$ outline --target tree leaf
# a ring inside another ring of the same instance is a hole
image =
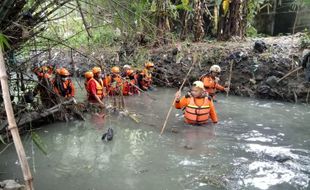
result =
[[[0,48],[4,49],[6,46],[6,48],[10,48],[10,46],[8,42],[8,40],[6,36],[4,34],[0,33]]]
[[[39,149],[44,155],[47,155],[47,148],[46,144],[42,141],[41,137],[36,133],[35,132],[31,132],[31,137],[33,141]]]
[[[0,135],[0,139],[1,143],[6,144],[2,136],[3,135]]]
[[[188,6],[189,4],[189,0],[182,0],[182,5],[184,6]]]

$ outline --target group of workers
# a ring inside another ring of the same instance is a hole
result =
[[[122,72],[119,67],[115,66],[111,68],[111,73],[103,76],[101,68],[95,67],[90,71],[85,72],[85,81],[84,85],[88,95],[88,101],[92,103],[99,103],[100,106],[104,106],[103,99],[106,96],[113,96],[117,95],[128,96],[138,94],[142,91],[152,90],[152,72],[154,68],[154,64],[151,62],[146,62],[143,71],[136,71],[132,69],[130,65],[124,65]]]
[[[112,67],[109,74],[102,74],[102,71],[100,67],[95,67],[85,73],[85,81],[84,86],[87,92],[87,99],[90,103],[99,105],[100,107],[104,107],[104,97],[119,95],[125,96],[138,94],[141,92],[152,89],[152,72],[154,68],[154,64],[151,62],[146,62],[142,71],[135,71],[128,65],[123,66],[122,70],[117,66]],[[175,96],[175,108],[180,109],[184,109],[184,118],[186,123],[193,124],[206,124],[210,118],[213,123],[217,123],[218,119],[213,102],[215,98],[216,91],[228,91],[229,89],[224,87],[219,84],[219,75],[222,69],[217,65],[213,65],[208,73],[202,76],[199,80],[194,82],[192,86],[191,91],[181,98],[181,93],[179,90]],[[75,92],[74,85],[71,80],[69,71],[64,68],[59,68],[54,71],[51,67],[44,66],[39,69],[34,71],[39,79],[40,83],[50,87],[56,95],[66,98],[74,98]],[[34,95],[40,93],[41,95],[45,93],[39,91],[43,88],[35,88]],[[41,97],[42,103],[51,97]],[[53,79],[51,76],[54,74]]]
[[[61,68],[54,70],[54,68],[49,66],[43,66],[34,69],[34,73],[35,73],[38,79],[38,84],[35,88],[33,92],[34,97],[35,96],[40,93],[40,98],[43,105],[48,108],[58,103],[57,99],[57,95],[68,99],[70,98],[74,98],[75,94],[75,88],[73,83],[71,80],[69,71],[65,68]]]
[[[140,94],[140,91],[146,91],[152,89],[152,72],[154,68],[154,63],[147,61],[143,70],[141,71],[135,71],[128,65],[123,66],[123,71],[117,66],[112,67],[110,73],[103,75],[100,67],[95,67],[85,73],[85,81],[84,85],[87,92],[87,98],[90,103],[97,103],[101,106],[104,106],[103,99],[106,96],[124,95],[125,96],[137,94]],[[47,66],[43,66],[38,68],[33,71],[37,76],[39,84],[34,91],[34,96],[39,93],[40,94],[42,103],[45,104],[47,100],[51,100],[51,97],[46,95],[46,87],[51,87],[48,89],[52,89],[54,95],[62,97],[69,99],[74,97],[75,93],[75,89],[74,85],[71,80],[69,71],[65,68],[60,68],[55,70],[51,67]]]

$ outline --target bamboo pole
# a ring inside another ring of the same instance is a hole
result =
[[[310,88],[309,88],[307,92],[306,101],[307,104],[309,104],[309,100]]]
[[[12,134],[13,140],[16,150],[21,166],[22,171],[25,182],[26,190],[32,190],[34,189],[33,184],[33,179],[28,163],[23,145],[21,141],[14,114],[10,97],[8,82],[5,65],[2,50],[0,47],[0,76],[4,103],[7,116],[8,122],[9,123],[8,128]]]
[[[176,100],[176,98],[174,98],[169,110],[166,116],[166,118],[162,127],[160,135],[162,135],[165,129],[169,118],[173,107]],[[197,57],[193,56],[193,63],[190,68],[188,72],[183,80],[182,84],[181,85],[178,90],[179,91],[181,91],[185,83],[186,82],[189,75],[194,67],[194,66],[196,62],[196,58]]]
[[[233,62],[234,64],[233,60],[230,60],[230,71],[228,81],[228,89],[226,95],[228,98],[229,94],[229,93],[231,85],[232,74],[233,68]]]
[[[293,70],[292,70],[285,75],[281,78],[278,80],[277,79],[277,83],[278,83],[292,74],[297,71],[301,70],[303,67],[301,66],[297,68]]]

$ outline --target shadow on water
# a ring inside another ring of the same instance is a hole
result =
[[[205,127],[196,127],[184,125],[181,111],[174,110],[169,121],[166,132],[163,136],[159,135],[165,116],[173,98],[174,90],[168,89],[160,89],[151,93],[158,99],[155,101],[146,96],[126,98],[126,108],[131,112],[136,114],[140,121],[139,125],[127,117],[115,114],[109,115],[104,118],[94,115],[89,115],[86,122],[55,123],[47,126],[38,132],[48,147],[49,156],[44,156],[33,144],[29,138],[24,137],[25,148],[34,174],[36,188],[48,190],[61,189],[92,189],[96,190],[107,189],[115,190],[122,189],[179,189],[309,189],[310,171],[310,142],[309,138],[310,108],[302,105],[265,101],[254,100],[245,98],[219,96],[216,106],[220,121],[217,125],[211,124]],[[0,179],[21,177],[20,168],[13,145],[0,156]],[[113,141],[107,142],[101,142],[101,136],[110,126],[115,132]]]

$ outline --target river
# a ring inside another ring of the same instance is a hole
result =
[[[157,99],[153,100],[146,96],[126,97],[126,107],[131,113],[135,113],[140,120],[138,124],[128,117],[121,114],[109,114],[103,119],[95,115],[88,115],[85,122],[78,121],[49,124],[36,131],[48,148],[47,157],[33,144],[29,136],[24,136],[23,140],[28,158],[34,177],[35,189],[53,190],[57,189],[70,190],[98,190],[107,189],[112,190],[131,189],[152,190],[167,189],[171,190],[190,189],[263,189],[281,190],[300,189],[310,189],[310,107],[304,105],[252,99],[232,96],[228,97],[219,95],[215,104],[220,121],[217,125],[210,124],[204,127],[187,126],[183,123],[182,112],[178,110],[173,111],[164,134],[160,137],[159,133],[174,95],[175,90],[169,89],[158,89],[150,93]],[[14,147],[10,146],[0,157],[0,180],[18,178],[22,179],[20,167]],[[115,132],[113,140],[109,142],[102,142],[101,136],[110,126]]]

